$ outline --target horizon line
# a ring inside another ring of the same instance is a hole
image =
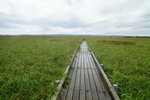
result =
[[[10,35],[12,34],[7,35],[9,34],[3,35],[5,34],[0,34],[0,36],[112,36],[116,37],[114,36],[121,37],[150,37],[149,35],[105,35],[91,34],[17,34],[19,35],[15,34]]]

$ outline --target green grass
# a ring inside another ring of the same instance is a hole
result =
[[[53,94],[54,94],[56,90],[56,86],[53,84],[55,80],[61,79],[66,68],[68,63],[69,63],[74,51],[79,45],[79,44],[83,38],[86,39],[91,49],[92,49],[100,63],[104,63],[104,70],[108,76],[112,84],[119,84],[119,91],[118,93],[121,99],[122,100],[148,100],[150,97],[150,38],[146,38],[114,37],[98,37],[94,36],[90,37],[86,36],[87,37],[56,36],[16,36],[12,37],[6,36],[0,36],[0,100],[15,100],[13,99],[21,100],[25,100],[50,99]]]
[[[22,37],[16,36],[14,37],[0,37],[0,100],[25,100],[46,99],[51,98],[51,97],[55,92],[56,88],[57,87],[53,84],[55,80],[57,80],[61,79],[68,63],[69,63],[74,51],[79,45],[80,41],[76,40],[77,39],[72,39],[69,37],[34,37],[35,36],[29,37]]]
[[[91,38],[87,38],[89,44],[91,48],[94,52],[99,62],[104,64],[104,69],[108,76],[112,84],[113,83],[117,83],[119,86],[119,93],[118,93],[121,99],[122,100],[146,100],[150,99],[150,38],[134,38],[114,37],[95,37]]]

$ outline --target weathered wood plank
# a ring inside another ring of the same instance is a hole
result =
[[[95,79],[99,81],[99,84],[97,84],[98,85],[98,87],[101,87],[101,88],[98,88],[98,91],[102,91],[103,92],[103,96],[100,96],[105,98],[105,100],[111,100],[111,97],[107,89],[105,89],[104,84],[102,83],[102,80],[100,79],[100,74],[98,72],[97,68],[94,70],[95,72],[92,73],[96,73],[96,75],[98,79]],[[95,66],[96,67],[96,64],[95,64],[93,59],[91,55],[90,58],[92,62],[94,67]],[[100,90],[99,90],[100,89]],[[103,100],[103,99],[102,100]]]
[[[88,53],[87,58],[88,64],[87,62],[88,66],[92,69],[88,69],[89,76],[90,80],[91,87],[93,100],[99,100],[97,92],[95,83],[93,77],[91,70],[93,70],[91,66],[90,65],[89,59],[89,55]]]
[[[89,61],[91,65],[91,66],[95,67],[94,70],[91,70],[93,75],[96,86],[98,95],[100,100],[106,100],[107,97],[105,96],[106,94],[106,92],[104,92],[101,84],[99,83],[102,81],[97,78],[101,76],[97,76],[95,71],[96,69],[96,67],[94,63],[92,63],[91,54],[89,57]],[[109,100],[111,100],[110,98]]]
[[[97,66],[97,68],[99,72],[100,74],[101,72],[101,79],[103,79],[103,83],[104,83],[106,87],[104,88],[107,88],[110,94],[111,94],[111,98],[114,100],[120,100],[119,96],[117,94],[111,84],[107,77],[107,76],[102,69],[94,54],[93,53],[92,51],[91,54]]]
[[[79,100],[80,92],[80,77],[81,79],[80,74],[80,70],[81,64],[82,54],[80,53],[78,64],[79,65],[75,67],[77,67],[77,71],[75,84],[73,98],[73,100]]]
[[[87,71],[88,67],[87,65],[87,61],[86,58],[87,60],[86,55],[84,55],[85,69],[85,81],[86,95],[86,100],[92,100],[92,96],[90,82],[88,73],[88,69]]]
[[[62,93],[61,100],[66,100],[67,94],[68,94],[69,86],[68,84],[65,89],[64,89]],[[69,73],[72,77],[74,71],[73,68],[75,66],[77,59],[77,57],[75,57],[72,65],[72,68],[69,72]]]
[[[66,89],[64,89],[62,93],[61,100],[66,100],[66,97],[68,92],[69,86],[67,86]]]
[[[67,100],[72,100],[73,94],[74,91],[73,91],[75,83],[76,76],[77,72],[77,68],[79,59],[79,52],[76,57],[76,61],[74,66],[74,70],[72,75],[72,79],[69,87],[68,93],[66,99]]]
[[[81,78],[80,82],[81,80],[80,89],[80,100],[85,100],[85,85],[84,72],[84,63],[83,59],[84,61],[84,56],[83,55],[85,54],[82,54],[81,65]]]
[[[77,69],[77,75],[76,79],[74,92],[73,99],[74,100],[79,100],[80,92],[80,69]]]

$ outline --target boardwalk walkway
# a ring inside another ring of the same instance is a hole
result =
[[[105,85],[104,85],[102,80],[100,78],[100,74],[99,74],[95,63],[92,57],[91,53],[88,49],[88,46],[86,42],[84,40],[80,46],[80,50],[77,53],[75,59],[74,58],[72,69],[70,70],[70,74],[72,78],[70,83],[63,91],[61,96],[61,100],[112,100],[110,95],[107,89],[105,89]]]

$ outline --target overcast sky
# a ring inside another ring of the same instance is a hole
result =
[[[35,35],[38,34],[76,34],[111,35],[133,35],[150,36],[150,0],[0,0],[0,35],[10,35],[31,34]]]

